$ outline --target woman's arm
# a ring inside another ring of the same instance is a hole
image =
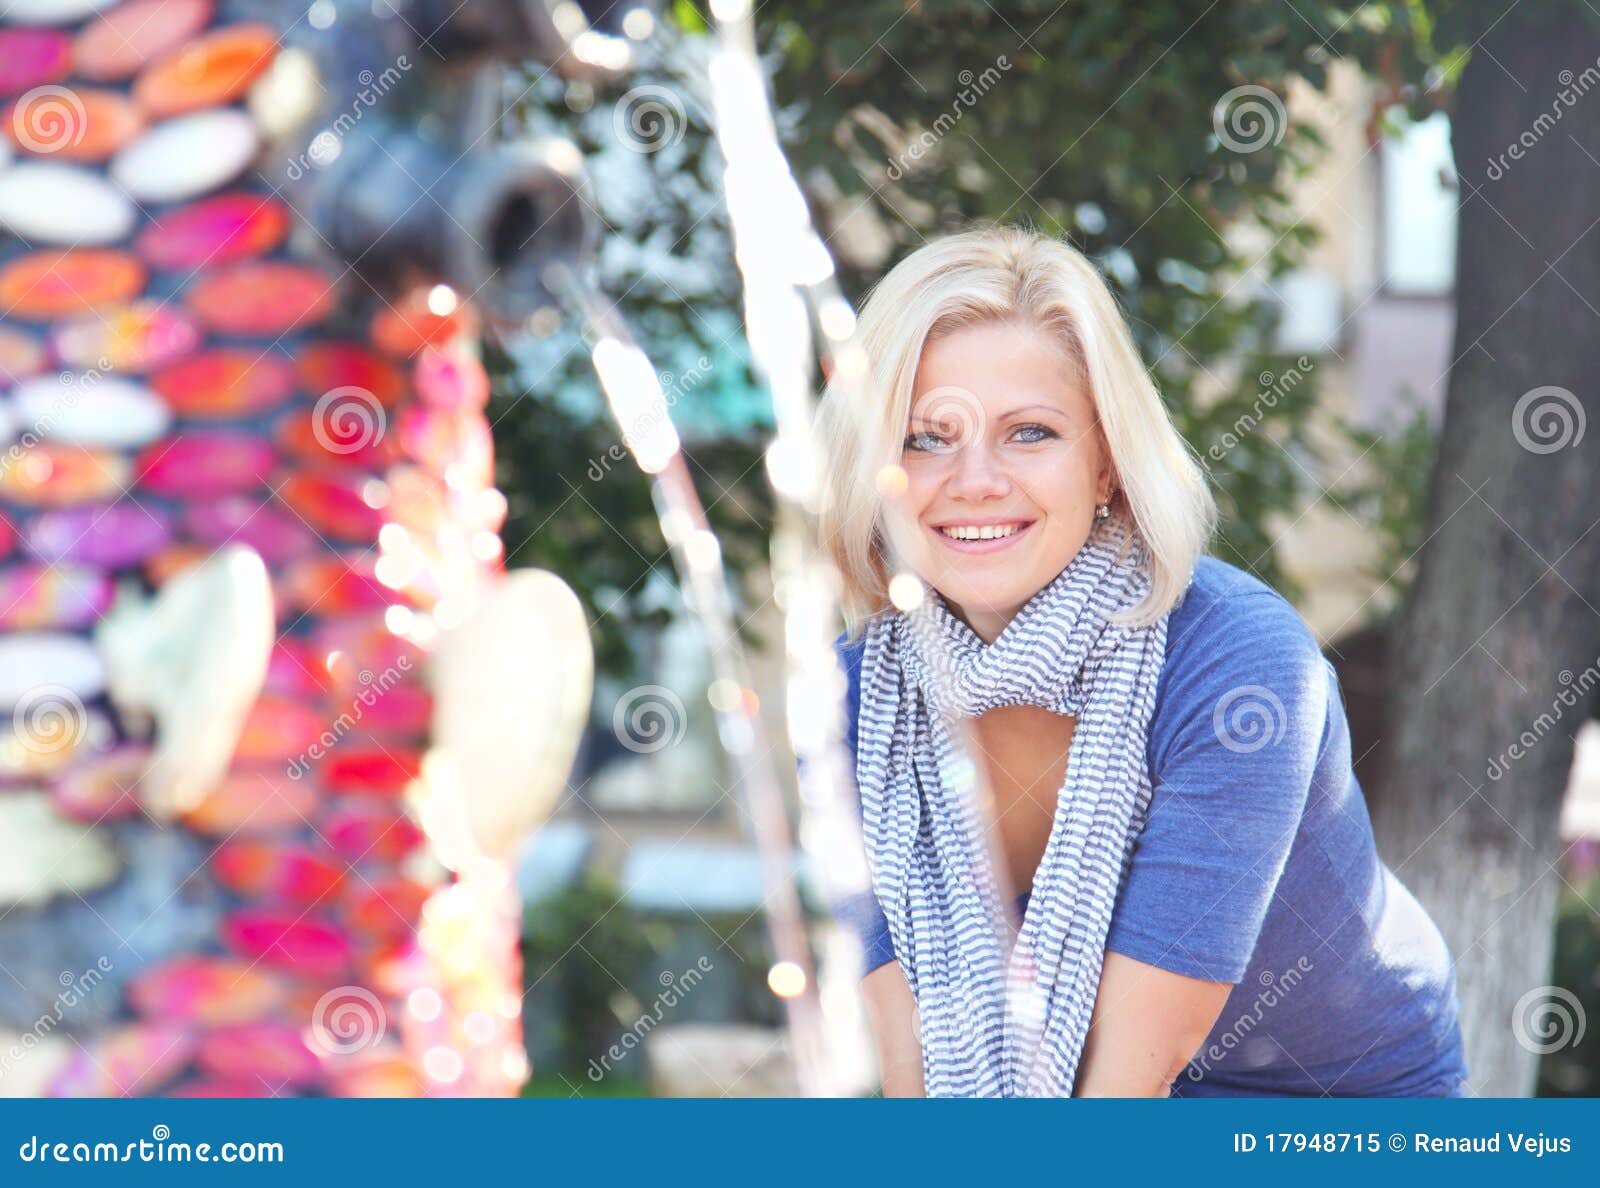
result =
[[[917,1004],[898,962],[891,960],[867,973],[861,983],[869,1020],[877,1042],[883,1095],[887,1097],[924,1097],[923,1070]]]
[[[1168,1097],[1169,1087],[1204,1042],[1233,988],[1231,983],[1205,981],[1165,970],[1107,949],[1086,1044],[1080,1060],[1073,1096]]]

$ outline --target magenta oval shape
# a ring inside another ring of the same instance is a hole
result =
[[[136,482],[146,490],[175,497],[208,497],[240,492],[257,487],[271,470],[276,457],[274,448],[260,437],[234,432],[195,432],[167,439],[148,448],[140,455],[135,470]]]
[[[33,518],[24,529],[24,546],[32,556],[44,561],[71,560],[115,570],[136,565],[166,546],[172,538],[171,522],[160,509],[127,501],[46,511]]]
[[[14,95],[63,78],[70,69],[72,41],[69,35],[56,29],[0,29],[0,96]]]
[[[269,564],[277,564],[299,557],[316,550],[318,543],[313,533],[295,516],[254,496],[232,495],[193,503],[185,510],[183,523],[187,534],[200,543],[214,547],[236,542],[251,547]]]

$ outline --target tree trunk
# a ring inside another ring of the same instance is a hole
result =
[[[1600,625],[1600,538],[1592,477],[1600,463],[1600,409],[1600,240],[1594,196],[1600,187],[1600,82],[1581,73],[1600,59],[1600,36],[1575,16],[1536,25],[1520,10],[1499,21],[1475,49],[1460,83],[1452,132],[1461,190],[1454,362],[1417,581],[1397,631],[1391,781],[1374,812],[1381,853],[1439,923],[1456,961],[1471,1087],[1478,1096],[1531,1094],[1541,1044],[1574,1041],[1575,1027],[1540,1014],[1551,966],[1561,844],[1556,826],[1577,728],[1592,706]]]

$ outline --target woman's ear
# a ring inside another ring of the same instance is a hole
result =
[[[1101,447],[1103,461],[1096,476],[1096,504],[1100,505],[1108,503],[1119,487],[1113,463],[1102,436]]]

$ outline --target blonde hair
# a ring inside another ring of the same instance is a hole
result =
[[[1217,510],[1202,469],[1171,421],[1114,299],[1097,270],[1075,248],[1027,229],[981,226],[931,241],[906,257],[876,283],[860,311],[856,340],[865,352],[865,370],[848,383],[836,375],[821,399],[817,419],[823,470],[818,525],[823,547],[841,577],[840,600],[848,638],[854,639],[867,620],[890,606],[877,476],[883,467],[898,463],[910,410],[915,373],[925,346],[963,327],[994,321],[1032,326],[1052,335],[1087,386],[1110,455],[1116,489],[1111,514],[1128,517],[1145,549],[1151,586],[1146,596],[1122,621],[1133,626],[1155,622],[1178,602],[1215,527]]]

